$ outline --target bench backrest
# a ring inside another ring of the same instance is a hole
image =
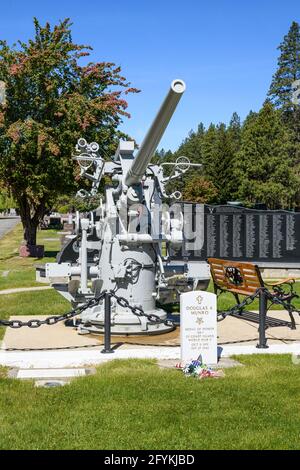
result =
[[[208,258],[207,261],[210,266],[212,276],[215,286],[223,290],[227,290],[242,291],[251,294],[255,292],[259,287],[263,287],[264,285],[258,266],[253,263],[232,261],[215,258]]]

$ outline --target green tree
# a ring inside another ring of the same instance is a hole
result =
[[[290,130],[288,126],[283,124],[280,110],[276,110],[270,101],[266,101],[258,114],[251,113],[245,121],[242,131],[241,151],[239,153],[237,161],[237,170],[241,184],[240,183],[239,195],[247,204],[251,205],[256,202],[261,202],[266,204],[271,209],[285,208],[292,205],[298,190],[299,180],[295,175],[292,167]]]
[[[187,138],[181,144],[176,152],[176,158],[180,156],[184,156],[188,158],[191,162],[196,163],[202,163],[202,144],[205,131],[204,124],[200,123],[196,131],[191,130]]]
[[[202,150],[204,169],[204,175],[211,181],[218,191],[218,203],[225,203],[236,198],[237,184],[236,178],[234,175],[236,163],[236,151],[238,144],[235,137],[233,137],[236,131],[233,122],[229,133],[229,131],[223,123],[216,126],[211,124],[205,134],[203,141]]]
[[[34,18],[35,36],[26,43],[20,41],[17,47],[8,45],[6,41],[0,41],[0,80],[5,83],[6,98],[0,105],[0,179],[11,192],[18,206],[24,228],[24,237],[28,245],[35,245],[37,226],[60,194],[69,194],[74,191],[74,166],[71,158],[75,143],[83,135],[88,141],[99,140],[103,155],[111,152],[117,132],[117,128],[126,113],[127,104],[122,95],[135,91],[121,74],[120,68],[111,63],[103,62],[82,64],[82,58],[89,55],[90,47],[76,44],[72,40],[70,28],[71,24],[68,18],[52,28],[47,24],[43,26]]]
[[[236,154],[239,152],[241,143],[241,121],[239,115],[235,112],[234,112],[231,118],[227,131],[228,137],[231,143],[233,153]]]
[[[8,209],[15,208],[15,202],[11,196],[10,196],[9,192],[0,185],[0,212],[7,211]]]
[[[204,125],[200,123],[196,131],[191,130],[188,135],[183,141],[176,152],[172,153],[174,154],[165,155],[164,161],[170,161],[175,162],[178,158],[183,156],[189,159],[193,163],[202,163],[202,142],[205,131]],[[185,187],[191,180],[191,179],[199,177],[202,173],[202,169],[198,167],[196,168],[191,167],[186,174],[170,183],[168,189],[172,192],[177,190],[183,193]],[[166,167],[165,174],[170,174],[173,168],[171,167]]]
[[[202,176],[194,176],[187,182],[184,188],[183,193],[183,199],[186,201],[195,202],[204,204],[205,203],[215,203],[217,200],[218,191],[211,181],[207,180]]]
[[[284,122],[290,126],[291,132],[291,153],[296,174],[300,175],[300,117],[299,94],[293,95],[300,87],[300,27],[298,23],[293,22],[288,33],[284,38],[278,49],[280,50],[280,55],[278,59],[278,67],[272,81],[268,95],[276,108],[281,109]]]
[[[300,79],[300,28],[298,22],[293,22],[287,35],[284,36],[283,42],[279,45],[280,55],[278,59],[278,66],[277,70],[273,76],[272,82],[268,94],[272,102],[276,108],[280,108],[286,112],[294,112],[297,106],[294,102],[293,97],[293,84],[295,81]]]
[[[170,150],[166,151],[163,149],[159,149],[161,150],[157,150],[151,159],[151,164],[160,164],[164,162],[169,162],[174,161],[173,152]]]

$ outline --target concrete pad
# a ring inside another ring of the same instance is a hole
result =
[[[74,328],[65,326],[62,322],[52,326],[43,326],[37,329],[23,328],[15,330],[7,327],[0,355],[0,365],[22,368],[49,368],[80,367],[99,364],[115,359],[140,358],[148,358],[162,360],[180,360],[180,328],[163,335],[148,336],[142,335],[128,337],[124,336],[112,337],[112,344],[115,349],[113,354],[100,354],[103,347],[103,335],[97,335],[79,336]],[[218,324],[218,342],[221,358],[228,357],[233,355],[252,354],[300,354],[300,316],[294,315],[297,322],[297,330],[293,331],[286,327],[269,328],[266,333],[269,349],[257,349],[256,345],[258,341],[258,325],[250,321],[238,318],[228,317]],[[269,314],[274,318],[289,321],[289,317],[286,312],[273,311]],[[11,319],[29,320],[31,316],[18,316]],[[47,316],[36,316],[35,318],[43,319]]]
[[[164,348],[154,347],[140,347],[139,349],[135,348],[129,349],[130,348],[118,349],[112,354],[102,354],[98,349],[70,350],[48,351],[0,351],[0,365],[8,367],[21,368],[50,368],[79,367],[95,365],[100,365],[111,360],[118,359],[146,359],[173,360],[180,361],[180,347],[173,348],[169,347]],[[272,345],[267,349],[256,349],[255,345],[247,346],[240,346],[236,345],[230,346],[224,346],[222,350],[222,357],[229,357],[233,355],[266,354],[300,354],[300,342],[293,344],[278,344]]]
[[[225,369],[235,367],[244,367],[244,365],[239,362],[238,361],[231,358],[225,357],[219,359],[217,366],[214,366],[214,369]],[[178,363],[178,361],[169,359],[170,360],[165,360],[161,359],[163,360],[158,360],[158,365],[161,369],[162,368],[174,369]]]
[[[41,327],[34,329],[26,327],[18,329],[6,328],[4,339],[2,343],[1,349],[9,350],[14,349],[24,350],[29,349],[41,350],[42,349],[54,349],[95,347],[100,346],[102,342],[102,338],[87,336],[84,337],[77,334],[76,329],[69,327],[65,327],[64,322],[60,322],[55,325],[42,325]],[[43,320],[49,316],[43,315],[33,316],[13,316],[9,318],[12,320],[16,320],[27,321],[32,318]]]
[[[7,328],[2,346],[2,349],[50,349],[57,348],[62,349],[73,348],[96,347],[100,349],[103,344],[103,335],[79,335],[75,328],[65,326],[63,321],[59,323],[51,326],[44,325],[36,329],[31,329],[26,327],[19,329],[13,329]],[[226,319],[218,323],[218,342],[219,346],[232,345],[252,345],[256,346],[258,339],[258,325],[247,320],[231,317],[227,317]],[[128,336],[112,336],[112,344],[118,347],[135,348],[145,346],[150,347],[155,346],[163,348],[180,346],[180,329],[179,326],[176,330],[162,335],[153,335],[148,336],[144,335]],[[287,344],[296,342],[300,342],[300,318],[298,314],[294,314],[297,326],[297,330],[290,330],[287,326],[273,327],[266,330],[266,336],[268,339],[268,345],[279,344]],[[289,320],[289,316],[283,311],[272,311],[270,316],[282,320]],[[27,321],[33,317],[28,316],[14,316],[10,319],[18,319],[23,321]],[[35,316],[36,319],[44,319],[48,316]]]
[[[218,323],[218,345],[243,344],[256,345],[258,340],[258,324],[244,319],[228,316],[222,321]],[[284,326],[276,327],[271,327],[266,330],[266,337],[268,340],[268,345],[279,344],[286,344],[296,342],[300,342],[300,317],[296,312],[294,316],[296,323],[297,330],[292,330],[288,327]],[[284,311],[274,311],[269,312],[270,317],[275,318],[279,320],[290,321],[288,313]]]
[[[17,373],[16,378],[21,379],[48,379],[71,378],[88,375],[85,368],[75,369],[69,369],[63,368],[65,369],[20,369]]]

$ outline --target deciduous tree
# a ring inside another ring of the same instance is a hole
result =
[[[5,84],[6,97],[0,106],[0,179],[11,192],[18,205],[24,229],[24,237],[28,245],[35,245],[37,227],[47,211],[53,206],[58,195],[74,192],[74,165],[72,161],[72,153],[77,139],[83,135],[89,141],[97,140],[101,146],[100,150],[104,155],[112,150],[118,127],[124,116],[128,116],[126,110],[127,104],[122,95],[135,91],[121,74],[120,67],[108,62],[88,62],[83,57],[89,56],[90,47],[76,44],[71,37],[71,24],[68,18],[52,28],[48,23],[44,27],[34,18],[35,36],[27,42],[19,42],[17,46],[9,46],[6,41],[0,41],[0,78]]]

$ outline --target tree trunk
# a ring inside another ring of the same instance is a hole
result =
[[[26,242],[26,246],[31,246],[36,245],[37,233],[38,223],[34,222],[31,220],[26,220],[24,221],[22,220],[24,231],[24,239]]]
[[[20,208],[20,215],[24,231],[24,240],[27,246],[35,246],[37,239],[37,231],[39,224],[43,218],[45,214],[45,206],[42,202],[36,209],[35,207],[35,212],[32,217],[32,212],[28,203],[26,196],[18,200]]]

